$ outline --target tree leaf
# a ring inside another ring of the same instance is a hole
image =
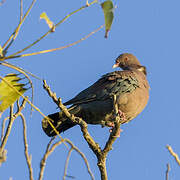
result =
[[[49,18],[45,12],[44,12],[40,15],[40,19],[44,19],[48,25],[51,30],[52,28],[53,33],[55,31],[55,27],[54,24]]]
[[[109,37],[108,36],[108,33],[111,27],[113,21],[114,15],[113,11],[114,9],[113,2],[110,0],[106,0],[105,2],[101,3],[101,7],[102,7],[104,13],[105,23],[105,30],[106,30],[105,34],[105,38]]]
[[[0,83],[0,112],[3,112],[5,110],[12,104],[20,97],[20,94],[22,94],[28,89],[24,88],[24,84],[17,82],[21,80],[22,79],[15,74],[9,74],[5,76]],[[18,92],[15,91],[17,90]]]

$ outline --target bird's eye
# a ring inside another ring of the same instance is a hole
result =
[[[128,61],[129,59],[130,58],[126,57],[125,56],[124,61]]]

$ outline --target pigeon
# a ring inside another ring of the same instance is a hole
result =
[[[64,103],[64,105],[73,105],[68,108],[69,112],[75,116],[83,119],[86,123],[96,125],[100,125],[109,127],[113,127],[113,123],[115,118],[114,115],[113,96],[116,95],[116,102],[118,106],[118,113],[121,117],[121,124],[127,123],[133,119],[139,114],[141,113],[147,104],[149,99],[149,91],[150,87],[146,77],[147,73],[146,71],[146,67],[141,65],[137,58],[133,54],[127,53],[123,53],[117,57],[113,68],[119,67],[123,70],[111,72],[104,75],[97,81],[92,85],[86,89],[82,91],[70,100]],[[63,132],[71,128],[77,124],[74,123],[65,116],[63,112],[60,111],[47,116],[53,121],[51,121],[54,126],[59,133]],[[42,119],[42,127],[45,133],[49,136],[54,136],[58,133],[54,131],[48,122],[47,118]]]

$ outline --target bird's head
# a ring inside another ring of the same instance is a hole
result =
[[[132,68],[136,68],[138,70],[142,72],[146,75],[146,67],[141,65],[137,58],[132,54],[128,53],[124,53],[120,55],[116,58],[115,65],[114,63],[113,68],[119,67],[123,69],[124,70],[128,70]]]

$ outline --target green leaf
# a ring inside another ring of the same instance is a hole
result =
[[[109,37],[108,36],[108,33],[111,27],[113,21],[114,15],[113,11],[114,9],[113,2],[110,0],[106,0],[105,2],[101,3],[101,7],[102,7],[104,13],[105,23],[105,30],[106,30],[105,34],[105,38]]]
[[[3,57],[3,50],[0,44],[0,57]]]
[[[44,12],[40,15],[40,19],[44,19],[48,25],[51,30],[52,28],[53,33],[55,31],[55,27],[54,24],[49,18],[45,12]]]
[[[12,104],[20,97],[20,94],[22,94],[28,89],[24,88],[24,84],[17,82],[22,79],[15,74],[8,74],[1,80],[0,85],[0,112],[3,112],[5,110]]]

